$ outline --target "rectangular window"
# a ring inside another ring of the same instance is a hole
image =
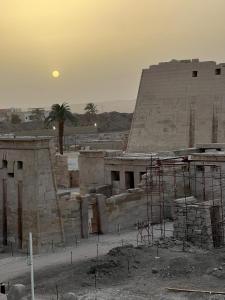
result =
[[[198,71],[192,71],[192,77],[198,77]]]
[[[216,70],[215,68],[215,75],[221,75],[221,68],[217,68]]]
[[[8,165],[8,161],[6,160],[2,160],[2,166],[3,168],[7,168]]]
[[[130,172],[129,171],[125,172],[125,183],[126,189],[133,189],[134,187],[134,172]]]
[[[112,183],[114,181],[120,181],[120,172],[118,171],[111,171],[111,179]]]
[[[17,161],[17,169],[23,169],[23,162],[21,161]]]
[[[204,172],[205,167],[202,165],[196,165],[196,171],[203,172]]]

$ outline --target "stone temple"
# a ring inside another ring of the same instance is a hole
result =
[[[201,62],[196,58],[191,60],[173,60],[169,62],[163,62],[143,70],[141,78],[137,101],[130,134],[128,142],[127,152],[140,152],[145,153],[191,147],[198,143],[225,142],[225,64],[216,64],[216,62],[210,61]]]

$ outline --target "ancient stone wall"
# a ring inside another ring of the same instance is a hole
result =
[[[224,242],[224,226],[222,221],[222,217],[223,213],[220,200],[207,201],[199,203],[194,197],[189,197],[176,200],[175,203],[174,233],[174,237],[180,240],[190,242],[197,246],[202,247],[209,248],[222,246]],[[217,219],[213,220],[212,213],[214,209],[218,209]]]
[[[63,230],[56,191],[56,185],[53,167],[52,145],[50,140],[46,138],[15,138],[0,139],[0,140],[0,239],[0,243],[6,246],[12,243],[18,248],[26,250],[29,231],[33,233],[34,250],[38,251],[43,246],[49,243],[50,240],[54,240],[54,244],[63,242]]]
[[[225,113],[225,64],[218,65],[214,62],[201,62],[194,60],[177,61],[173,61],[152,66],[148,69],[143,70],[133,119],[127,149],[128,152],[148,152],[193,147],[196,143],[225,142],[225,129],[224,125]]]
[[[143,190],[137,189],[133,190],[129,190],[128,192],[113,196],[107,199],[106,200],[106,205],[108,216],[108,228],[109,232],[115,232],[118,230],[118,226],[122,230],[131,228],[135,228],[135,224],[139,221],[148,220],[147,208],[147,204],[148,200]],[[152,207],[152,213],[151,215],[149,206],[149,213],[150,219],[152,216],[152,222],[157,224],[160,220],[160,208],[157,203],[158,197],[154,198],[153,196],[152,202],[153,206]]]

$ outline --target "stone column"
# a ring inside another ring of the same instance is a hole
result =
[[[134,187],[137,188],[138,188],[138,184],[140,183],[140,172],[134,172]]]
[[[80,209],[81,211],[81,237],[84,238],[88,238],[88,205],[90,197],[90,195],[88,194],[83,197],[82,196]]]
[[[100,233],[104,234],[108,232],[108,214],[106,206],[106,196],[102,194],[98,194],[96,195],[97,199],[97,204],[99,217],[100,229]]]

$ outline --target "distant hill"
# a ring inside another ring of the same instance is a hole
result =
[[[117,111],[115,112],[128,113],[133,113],[135,106],[136,100],[118,100],[114,101],[109,101],[103,102],[89,101],[82,103],[74,104],[70,103],[71,108],[72,112],[80,114],[84,113],[84,109],[85,105],[89,102],[93,102],[97,107],[99,113],[110,112]]]

